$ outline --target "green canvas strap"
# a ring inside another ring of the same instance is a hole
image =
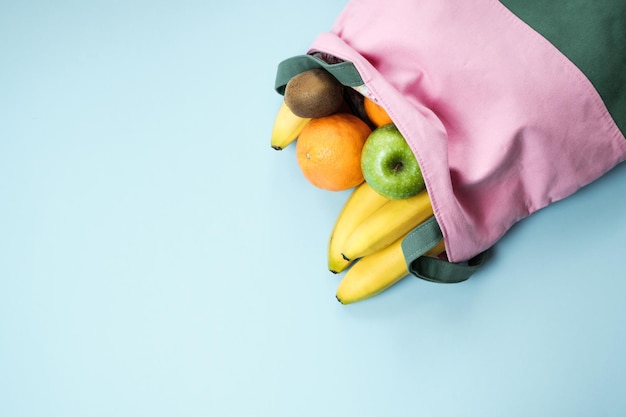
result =
[[[275,85],[275,90],[283,96],[285,87],[289,80],[296,75],[308,70],[318,68],[324,68],[329,72],[342,84],[349,87],[357,87],[363,85],[364,83],[358,71],[352,62],[343,62],[331,64],[311,55],[298,55],[289,58],[279,63],[276,76]]]
[[[475,272],[484,265],[488,255],[488,251],[483,252],[466,262],[460,263],[453,263],[437,258],[423,256],[427,251],[435,247],[443,237],[441,230],[434,216],[433,216],[410,232],[402,241],[402,248],[409,272],[417,277],[428,281],[440,283],[458,283],[466,280]]]

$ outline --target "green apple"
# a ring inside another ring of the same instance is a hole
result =
[[[394,124],[387,124],[373,130],[367,139],[362,150],[361,165],[365,181],[376,191],[383,196],[390,199],[404,199],[414,196],[425,189],[424,179],[418,162],[408,144],[400,132]]]

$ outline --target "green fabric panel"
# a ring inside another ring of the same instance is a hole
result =
[[[626,134],[626,0],[501,0],[502,4],[548,40],[582,71],[596,88],[616,123],[623,133]]]

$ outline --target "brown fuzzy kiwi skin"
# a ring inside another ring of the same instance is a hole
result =
[[[311,118],[324,117],[334,113],[340,108],[343,103],[343,85],[331,74],[323,68],[315,68],[296,75],[289,80],[285,88],[284,97],[285,103],[296,116],[307,118]]]

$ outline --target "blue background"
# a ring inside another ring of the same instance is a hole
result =
[[[489,265],[464,284],[440,285],[410,278],[371,300],[344,307],[333,298],[340,278],[326,271],[326,244],[334,220],[347,195],[314,189],[300,175],[292,147],[278,153],[269,147],[270,130],[281,99],[272,89],[276,66],[282,59],[305,52],[318,33],[328,30],[345,3],[337,0],[311,2],[234,0],[229,2],[184,1],[65,1],[3,1],[0,6],[0,411],[2,417],[155,416],[470,416],[623,416],[626,412],[624,241],[626,237],[625,195],[626,167],[621,165],[590,186],[519,223],[497,245]]]

